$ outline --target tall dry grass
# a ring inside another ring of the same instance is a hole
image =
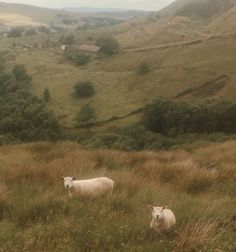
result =
[[[207,220],[202,219],[195,223],[191,223],[187,224],[181,228],[180,228],[179,232],[176,237],[174,243],[174,247],[172,251],[173,252],[197,252],[202,251],[208,249],[208,251],[215,251],[213,250],[218,248],[216,246],[219,230],[219,222],[213,219]]]
[[[6,202],[8,198],[8,190],[5,184],[4,184],[0,182],[0,205],[3,205],[5,202],[6,204]]]
[[[1,164],[0,173],[0,243],[3,244],[0,251],[151,251],[155,252],[172,251],[212,251],[218,249],[231,252],[233,247],[236,236],[233,227],[232,218],[235,214],[236,202],[235,196],[236,190],[235,168],[236,158],[235,152],[236,142],[212,145],[200,148],[166,152],[127,152],[108,150],[83,150],[76,144],[69,142],[60,143],[37,143],[22,145],[4,146],[0,147],[0,160]],[[115,194],[110,198],[91,201],[70,200],[61,180],[61,176],[75,176],[80,179],[102,176],[107,176],[116,181]],[[174,211],[177,219],[177,224],[174,231],[170,234],[158,235],[149,231],[149,224],[151,220],[151,215],[148,204],[161,205],[166,205]]]

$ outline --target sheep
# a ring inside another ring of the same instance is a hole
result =
[[[75,177],[61,177],[64,181],[64,185],[66,189],[68,189],[70,198],[77,198],[94,199],[100,197],[104,195],[112,194],[115,183],[114,181],[106,177],[102,177],[85,180],[78,180],[77,181]]]
[[[150,228],[153,229],[158,232],[161,232],[169,230],[170,228],[176,224],[176,219],[174,213],[169,209],[166,208],[168,207],[158,207],[150,206],[150,207],[152,210],[152,216],[153,218],[150,224]]]

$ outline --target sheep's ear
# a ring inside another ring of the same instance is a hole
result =
[[[72,177],[72,180],[76,180],[76,177]]]
[[[169,207],[165,206],[163,208],[162,206],[162,211],[168,208]]]
[[[148,207],[152,210],[154,210],[154,206],[150,205]]]

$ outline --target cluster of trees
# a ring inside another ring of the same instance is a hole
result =
[[[17,139],[25,141],[44,139],[56,139],[60,134],[60,130],[58,122],[53,114],[46,109],[45,103],[35,96],[30,93],[31,84],[30,86],[31,79],[23,65],[16,65],[10,73],[6,72],[3,66],[0,67],[0,132],[1,140],[5,135],[9,139]]]
[[[23,36],[23,34],[25,30],[23,27],[15,27],[17,28],[12,28],[8,33],[8,37],[19,37]]]
[[[69,34],[67,35],[63,35],[59,38],[59,42],[66,45],[72,45],[73,44],[75,40],[75,36],[73,34]]]
[[[84,23],[84,25],[80,25],[77,27],[77,31],[87,31],[87,30],[96,28],[101,27],[105,27],[119,24],[123,22],[122,20],[119,20],[115,18],[111,18],[107,17],[108,18],[96,17],[83,17],[81,18]]]
[[[16,27],[11,29],[8,33],[8,37],[13,37],[11,38],[26,36],[31,36],[35,35],[39,33],[45,33],[49,34],[51,31],[51,29],[49,27],[45,26],[40,26],[36,28],[25,29],[24,27]]]
[[[210,133],[214,132],[235,133],[236,131],[236,102],[230,101],[207,101],[196,104],[168,100],[164,98],[160,98],[148,105],[144,110],[142,121],[145,128],[154,132],[163,134],[168,135],[175,135],[187,133]]]
[[[225,133],[199,134],[195,133],[178,135],[174,137],[161,134],[155,133],[146,129],[140,123],[135,125],[131,125],[116,129],[106,132],[94,133],[90,131],[84,131],[77,135],[77,141],[81,144],[88,148],[111,148],[121,150],[131,151],[152,150],[166,150],[177,147],[191,144],[200,144],[208,142],[217,141],[223,141],[235,139],[235,136],[224,134]]]

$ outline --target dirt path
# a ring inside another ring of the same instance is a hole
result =
[[[165,49],[171,48],[180,47],[191,45],[199,44],[209,40],[216,39],[221,39],[233,37],[236,37],[236,33],[227,33],[225,34],[215,34],[207,36],[207,37],[195,40],[194,40],[179,42],[170,43],[157,45],[158,46],[145,47],[129,49],[124,49],[125,52],[136,52],[149,51]]]

